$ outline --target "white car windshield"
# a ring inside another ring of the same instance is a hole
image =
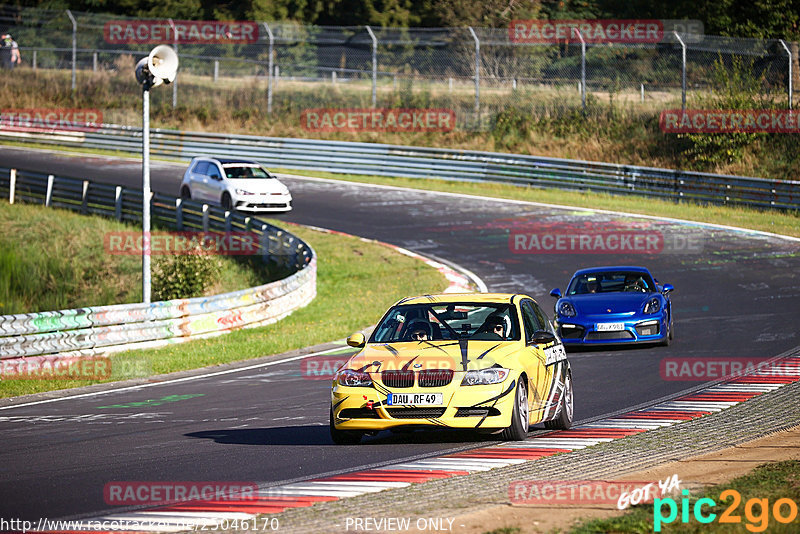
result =
[[[259,165],[237,164],[225,164],[223,168],[228,179],[271,179],[275,178]]]

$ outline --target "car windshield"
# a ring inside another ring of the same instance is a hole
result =
[[[385,343],[466,339],[490,341],[518,340],[520,336],[515,308],[509,304],[482,304],[465,302],[458,303],[403,305],[392,308],[377,326],[370,338],[370,342]]]
[[[627,292],[652,292],[656,290],[654,282],[648,273],[639,271],[607,271],[582,274],[574,277],[571,281],[567,290],[567,295],[578,295],[596,293]]]
[[[271,179],[274,177],[260,166],[256,164],[244,164],[239,163],[235,164],[227,164],[223,165],[224,170],[228,179]]]

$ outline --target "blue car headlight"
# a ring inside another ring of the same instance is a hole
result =
[[[558,314],[564,317],[576,317],[576,312],[574,306],[569,302],[562,302],[558,308]]]
[[[653,297],[645,304],[644,311],[645,314],[653,314],[658,312],[661,308],[661,304],[659,298]]]
[[[466,372],[461,384],[463,386],[496,384],[504,381],[509,374],[509,370],[504,368],[495,367],[481,370],[471,370]]]

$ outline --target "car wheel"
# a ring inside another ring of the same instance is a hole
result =
[[[330,432],[333,442],[338,445],[352,445],[359,444],[362,437],[362,433],[358,431],[351,431],[339,430],[335,428],[332,408],[331,407],[330,416]]]
[[[667,323],[667,334],[664,339],[661,343],[662,346],[669,346],[674,336],[673,329],[674,328],[670,317]]]
[[[225,192],[222,196],[221,201],[221,205],[224,209],[228,211],[232,211],[233,210],[233,206],[231,197],[229,193]]]
[[[561,397],[559,415],[556,419],[544,422],[545,428],[556,430],[565,430],[570,428],[573,420],[573,412],[574,408],[572,380],[571,377],[571,372],[567,372],[565,379],[565,385],[564,392]]]
[[[185,186],[181,188],[181,195],[180,195],[183,200],[191,200],[191,192],[189,188]]]
[[[527,383],[521,375],[515,393],[515,398],[511,421],[511,425],[502,431],[502,439],[509,441],[519,441],[524,440],[527,436],[529,424],[529,411],[528,402]]]

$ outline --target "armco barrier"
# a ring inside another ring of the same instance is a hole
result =
[[[99,354],[140,347],[149,347],[215,335],[235,329],[268,324],[308,304],[316,296],[316,260],[313,250],[303,241],[290,233],[252,217],[196,202],[155,194],[151,201],[151,218],[153,225],[183,230],[250,232],[258,236],[260,253],[277,271],[286,275],[283,279],[260,286],[215,296],[158,302],[105,306],[4,316],[0,316],[0,358],[26,357],[53,354],[66,356]],[[36,203],[133,222],[141,222],[142,192],[125,189],[121,187],[9,169],[0,168],[0,195],[15,202]]]
[[[186,160],[196,155],[215,155],[253,158],[268,166],[300,170],[317,170],[339,173],[479,181],[494,181],[529,186],[598,191],[712,203],[795,210],[800,208],[800,181],[780,180],[691,172],[635,166],[510,154],[366,143],[278,138],[191,132],[151,129],[151,153],[158,156]],[[95,131],[85,132],[0,130],[0,139],[81,148],[102,149],[141,154],[141,129],[123,126],[104,125]]]

